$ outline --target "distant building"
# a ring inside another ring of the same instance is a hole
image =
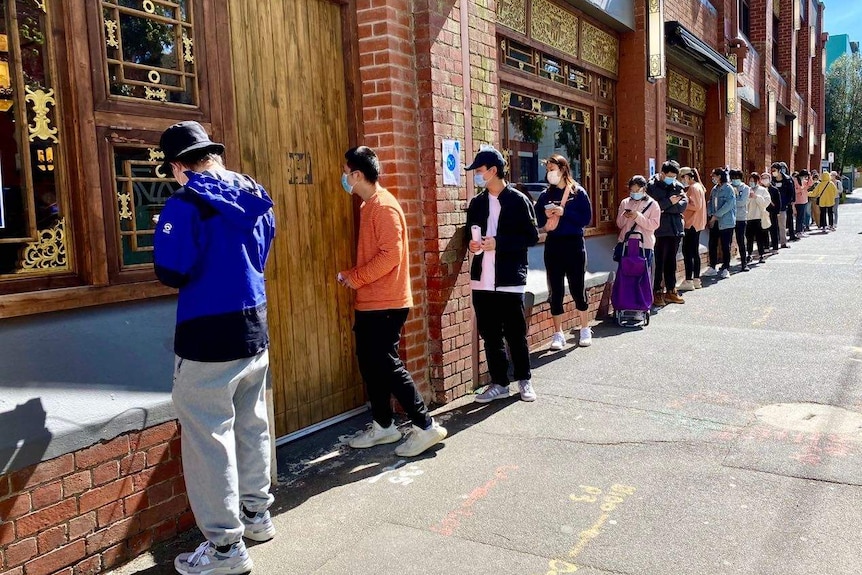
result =
[[[826,44],[826,66],[827,71],[837,59],[846,54],[848,55],[859,52],[859,42],[851,42],[848,34],[842,34],[838,35],[830,35]]]

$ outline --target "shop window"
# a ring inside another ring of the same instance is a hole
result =
[[[739,0],[739,29],[747,38],[750,37],[751,12],[749,0]]]
[[[53,42],[49,17],[42,4],[31,0],[12,0],[0,3],[0,280],[15,280],[71,273],[74,264],[70,247],[72,235],[68,227],[68,201],[65,177],[64,133],[60,126],[62,103],[56,88],[55,65],[52,59]],[[0,293],[8,293],[12,288],[0,285]]]
[[[666,160],[676,160],[682,166],[694,166],[693,145],[692,139],[679,135],[669,133],[666,138]]]
[[[500,39],[501,57],[503,64],[519,70],[589,94],[593,94],[594,75],[581,67],[507,38]],[[612,80],[605,80],[606,83],[612,83]]]

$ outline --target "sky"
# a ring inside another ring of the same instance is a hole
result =
[[[862,41],[862,31],[859,26],[862,21],[862,1],[858,0],[823,0],[825,7],[824,17],[825,23],[824,30],[831,35],[848,34],[850,41]]]

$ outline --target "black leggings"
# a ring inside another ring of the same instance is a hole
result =
[[[564,311],[563,302],[565,294],[564,280],[568,281],[569,289],[578,311],[587,311],[589,307],[586,296],[585,286],[586,256],[584,240],[583,236],[572,235],[560,236],[549,234],[545,242],[544,259],[546,269],[551,312],[553,316],[562,315]]]
[[[746,226],[745,233],[747,254],[753,254],[754,241],[756,240],[759,255],[762,259],[765,253],[769,248],[768,232],[762,228],[761,220],[748,220]]]
[[[682,247],[685,270],[685,276],[686,280],[691,280],[700,277],[701,267],[701,261],[699,249],[700,243],[700,232],[691,227],[685,230],[685,234],[682,241]]]
[[[661,291],[662,287],[662,280],[664,280],[664,287],[665,291],[670,292],[675,291],[676,287],[677,254],[679,249],[680,241],[680,237],[676,236],[664,236],[656,238],[655,247],[655,261],[656,269],[654,281],[654,291]]]
[[[722,269],[729,268],[731,253],[731,244],[734,232],[734,228],[720,230],[717,221],[710,230],[709,243],[709,263],[711,267],[715,268],[718,261],[718,246],[720,241],[722,249]]]
[[[750,251],[746,249],[746,237],[747,221],[736,221],[735,236],[739,252],[741,264],[743,268],[747,266],[748,258]]]
[[[828,226],[834,226],[834,211],[832,206],[826,207],[820,206],[820,228],[824,228]]]

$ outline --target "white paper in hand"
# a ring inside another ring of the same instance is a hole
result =
[[[482,240],[481,235],[481,227],[477,225],[473,225],[471,228],[471,237],[472,241],[481,243]],[[473,252],[477,255],[483,253],[483,250],[480,249],[478,252]]]

